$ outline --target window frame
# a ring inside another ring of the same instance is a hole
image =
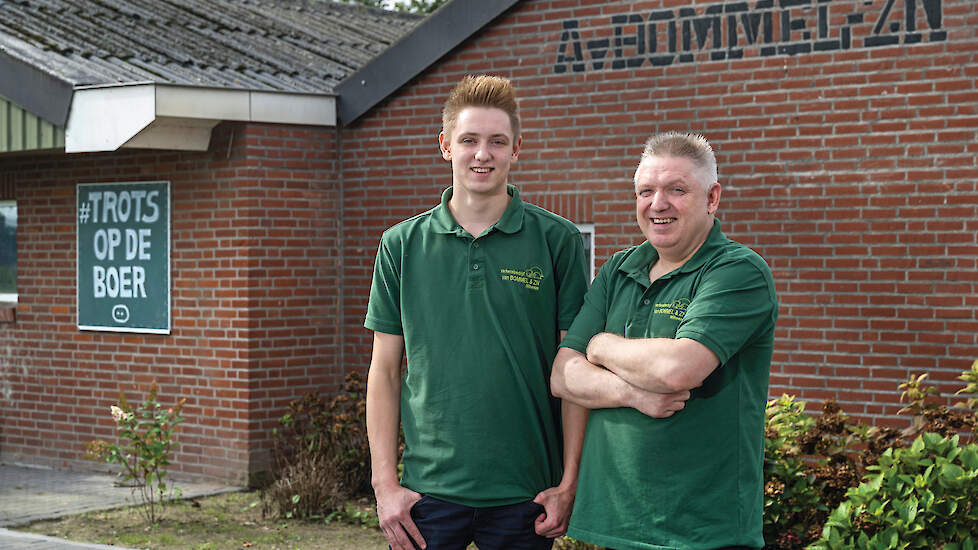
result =
[[[12,207],[13,213],[13,234],[14,238],[12,243],[13,257],[13,292],[4,292],[4,289],[0,288],[0,305],[16,305],[18,302],[17,279],[17,271],[18,263],[16,235],[17,233],[17,201],[10,199],[0,199],[0,211],[5,208]],[[3,218],[5,223],[8,218],[5,214]],[[0,243],[0,246],[4,246],[8,243]]]
[[[589,285],[596,275],[595,268],[595,225],[592,223],[577,223],[576,225],[580,232],[585,250],[586,259],[588,271],[588,279]]]

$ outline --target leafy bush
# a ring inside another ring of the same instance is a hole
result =
[[[167,498],[179,497],[180,489],[172,489],[166,484],[167,469],[177,443],[173,437],[175,429],[184,420],[179,414],[186,400],[182,398],[175,406],[164,409],[157,399],[158,387],[153,381],[146,399],[135,411],[121,391],[118,406],[112,406],[110,410],[124,443],[120,445],[98,440],[87,443],[85,458],[121,465],[122,469],[119,475],[125,484],[133,484],[133,492],[138,494],[143,505],[140,510],[149,523],[156,523],[161,517]]]
[[[862,483],[847,492],[847,500],[832,512],[825,526],[822,538],[809,548],[816,550],[867,549],[914,549],[975,550],[978,537],[978,445],[960,446],[959,436],[945,437],[935,433],[924,433],[908,448],[888,450],[880,456],[878,465],[869,467],[872,473]]]
[[[816,516],[827,513],[827,507],[818,500],[820,496],[814,485],[814,476],[808,472],[799,443],[801,435],[808,432],[815,423],[815,419],[804,412],[805,402],[796,401],[790,395],[768,403],[765,438],[764,532],[765,540],[772,541],[776,547],[788,549],[801,548],[804,541],[808,539],[807,531],[810,526],[819,522]]]
[[[869,467],[885,449],[901,445],[896,430],[852,424],[836,402],[825,401],[821,416],[814,418],[805,413],[805,403],[786,396],[768,403],[765,439],[764,534],[767,549],[791,550],[800,549],[818,539],[830,511],[845,499],[846,491],[857,484]]]
[[[927,373],[915,377],[911,376],[909,380],[898,387],[903,391],[900,399],[909,402],[907,406],[900,410],[900,413],[910,412],[913,416],[910,427],[904,432],[905,436],[912,437],[922,433],[935,433],[947,436],[970,432],[970,437],[978,436],[978,417],[975,413],[978,408],[978,399],[970,398],[965,402],[957,404],[954,409],[939,405],[929,398],[938,396],[939,392],[932,386],[923,386]],[[978,361],[975,361],[970,371],[966,371],[958,378],[971,384],[955,393],[978,394]]]
[[[824,540],[830,520],[844,506],[853,509],[852,491],[896,456],[905,457],[903,449],[912,440],[922,434],[930,439],[943,437],[955,442],[978,435],[978,399],[971,398],[952,409],[939,403],[937,389],[925,384],[927,374],[920,374],[900,385],[901,399],[908,404],[899,412],[912,414],[910,427],[900,432],[890,428],[852,424],[835,402],[825,401],[821,417],[813,418],[804,413],[804,404],[786,396],[768,404],[765,444],[764,533],[767,550],[792,550],[821,547],[808,545]],[[957,393],[978,394],[978,360],[958,378],[969,384]],[[930,542],[944,544],[954,541],[935,538]]]
[[[314,392],[290,403],[288,412],[280,419],[281,430],[275,429],[275,445],[273,451],[276,467],[276,480],[265,490],[265,497],[279,516],[289,518],[312,518],[327,517],[334,513],[343,513],[350,498],[371,494],[370,482],[369,451],[366,434],[364,381],[357,373],[346,376],[344,390],[328,403]]]
[[[978,549],[975,539],[978,534],[978,455],[978,445],[961,443],[961,436],[972,438],[978,433],[977,400],[971,399],[957,405],[971,410],[952,409],[937,403],[932,398],[940,395],[936,388],[924,385],[927,374],[921,374],[900,385],[902,400],[909,403],[900,413],[913,413],[911,426],[900,435],[915,438],[911,446],[906,447],[901,439],[894,439],[878,454],[872,453],[884,447],[869,442],[870,460],[866,461],[866,474],[860,483],[846,490],[845,499],[833,508],[817,541],[808,547],[813,550],[860,549],[897,549],[938,548],[948,550]],[[970,384],[957,393],[975,394],[978,389],[978,360],[958,378]]]
[[[970,394],[974,397],[969,397],[966,401],[954,405],[957,407],[971,409],[973,413],[978,413],[978,360],[975,360],[969,371],[965,371],[958,378],[967,383],[966,387],[959,390],[956,394]],[[978,431],[973,430],[973,434],[978,438]]]

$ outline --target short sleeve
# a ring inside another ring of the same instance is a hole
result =
[[[587,346],[593,336],[605,331],[608,309],[608,291],[609,279],[615,269],[612,265],[618,263],[609,261],[604,264],[585,295],[583,303],[560,346],[570,348],[585,354]]]
[[[554,259],[554,270],[557,280],[557,302],[558,330],[567,330],[572,323],[581,307],[587,288],[587,270],[582,238],[578,231],[567,231]]]
[[[382,236],[376,257],[367,310],[364,326],[370,330],[390,334],[403,334],[400,305],[400,254],[392,250],[390,234],[386,233]]]
[[[759,256],[753,255],[727,260],[707,268],[683,319],[676,332],[676,338],[688,338],[698,341],[713,351],[723,364],[741,349],[761,337],[771,337],[777,317],[777,298],[769,268]]]

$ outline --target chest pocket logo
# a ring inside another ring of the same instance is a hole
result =
[[[682,321],[685,315],[690,302],[689,298],[681,298],[669,303],[659,303],[655,304],[653,315],[665,315],[675,321]]]
[[[523,270],[511,269],[500,269],[500,279],[503,281],[508,281],[518,285],[521,285],[530,290],[539,291],[541,282],[545,279],[545,275],[541,267],[535,265]]]

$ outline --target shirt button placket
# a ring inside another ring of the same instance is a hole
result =
[[[469,249],[469,274],[470,288],[482,288],[485,283],[485,258],[481,248],[481,243],[477,240],[473,240]]]

